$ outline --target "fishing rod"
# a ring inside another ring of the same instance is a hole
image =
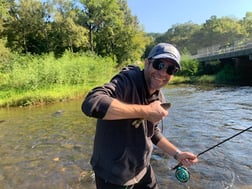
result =
[[[190,174],[187,168],[183,167],[183,165],[184,164],[180,163],[179,164],[172,168],[172,170],[175,170],[176,168],[175,174],[176,178],[181,182],[184,183],[190,180]],[[249,127],[241,131],[226,139],[211,147],[199,153],[197,156],[198,157],[207,152],[222,144],[239,135],[242,134],[242,133],[247,131],[252,128],[252,126]]]

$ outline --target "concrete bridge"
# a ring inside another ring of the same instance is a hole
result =
[[[246,59],[246,58],[250,61],[252,61],[252,40],[246,43],[240,44],[238,42],[234,42],[234,44],[230,45],[220,46],[222,45],[217,45],[209,47],[208,47],[198,50],[197,54],[192,57],[200,62],[207,62],[211,61],[228,59],[241,58]]]
[[[250,41],[245,42],[247,43],[242,43],[238,41],[233,43],[232,45],[224,45],[226,46],[217,45],[198,50],[197,54],[193,56],[193,58],[198,60],[201,64],[206,64],[213,61],[220,61],[221,65],[230,64],[236,65],[235,66],[236,71],[240,73],[243,77],[243,80],[252,84],[252,40]]]

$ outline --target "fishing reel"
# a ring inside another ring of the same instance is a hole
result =
[[[176,166],[175,176],[179,182],[184,183],[185,183],[190,180],[190,173],[187,168],[184,167],[179,165],[180,166]]]

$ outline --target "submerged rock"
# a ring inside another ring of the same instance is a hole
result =
[[[79,182],[86,183],[86,182],[90,182],[94,183],[95,181],[95,175],[93,171],[91,170],[85,170],[81,172],[79,178]]]
[[[55,117],[61,116],[64,112],[64,110],[58,110],[51,115]]]
[[[0,120],[0,124],[1,123],[5,122],[5,120]]]

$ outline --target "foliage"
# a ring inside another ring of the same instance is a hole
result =
[[[114,69],[116,64],[111,58],[103,58],[91,53],[83,54],[85,53],[73,53],[66,51],[61,58],[56,59],[53,54],[44,54],[43,56],[31,55],[27,55],[23,56],[18,54],[13,54],[9,64],[1,67],[0,74],[1,79],[0,84],[1,93],[0,94],[1,99],[0,106],[8,105],[33,104],[40,102],[66,98],[82,95],[84,87],[87,90],[96,85],[100,85],[106,82],[114,75],[115,71]]]
[[[197,51],[200,49],[211,46],[216,46],[225,47],[233,44],[237,42],[242,43],[248,40],[251,40],[252,36],[252,12],[247,12],[244,18],[241,20],[231,17],[226,17],[218,18],[215,16],[211,16],[206,22],[201,25],[196,24],[189,22],[182,24],[178,24],[174,25],[170,28],[163,34],[158,36],[155,34],[151,35],[155,38],[154,44],[160,42],[168,42],[172,43],[176,45],[180,51],[187,49],[189,50],[190,54],[197,54]]]
[[[46,55],[40,56],[29,55],[23,56],[17,54],[13,56],[12,60],[11,60],[9,69],[3,69],[0,73],[4,75],[9,80],[6,82],[8,85],[8,89],[13,89],[18,91],[39,89],[51,87],[56,86],[79,85],[83,85],[83,84],[87,86],[95,84],[98,82],[106,81],[113,74],[113,70],[115,65],[111,58],[103,58],[93,55],[93,56],[82,54],[74,54],[67,51],[63,55],[60,59],[56,59],[53,54]],[[1,84],[0,88],[5,88],[5,86]]]
[[[194,76],[198,73],[199,63],[198,61],[192,58],[189,54],[186,53],[182,55],[181,59],[181,63],[182,69],[179,73],[180,75],[187,76]]]
[[[229,83],[233,82],[232,83],[236,81],[237,77],[237,74],[236,74],[234,66],[230,65],[231,64],[226,64],[223,69],[219,72],[217,73],[216,78],[216,82],[222,83],[221,82]]]
[[[165,32],[164,35],[157,37],[155,42],[168,42],[176,45],[179,49],[181,51],[188,49],[192,52],[196,50],[197,50],[198,46],[195,45],[199,43],[192,43],[191,39],[192,39],[194,34],[200,31],[201,27],[200,25],[189,22],[182,24],[178,24],[174,25]]]
[[[234,42],[235,40],[247,37],[247,33],[244,26],[239,23],[236,19],[228,18],[230,17],[217,18],[216,16],[212,16],[211,18],[204,23],[202,30],[205,35],[200,39],[204,46],[210,46],[219,44],[222,45],[230,44]]]
[[[176,45],[181,52],[187,48],[190,54],[196,54],[199,49],[214,45],[225,46],[234,43],[237,39],[242,43],[244,39],[252,37],[251,18],[252,13],[248,11],[242,20],[230,17],[217,18],[216,16],[212,16],[201,25],[188,22],[181,24],[175,24],[163,34],[146,34],[140,25],[137,17],[132,15],[126,0],[77,0],[73,1],[67,0],[16,0],[18,1],[11,0],[5,1],[1,0],[0,35],[1,40],[7,38],[6,45],[13,51],[20,53],[42,54],[52,52],[59,58],[66,50],[73,52],[80,52],[91,51],[103,57],[111,56],[119,64],[123,64],[126,62],[139,60],[146,55],[149,49],[155,44],[159,42],[168,42]]]
[[[7,64],[10,56],[11,56],[11,54],[10,49],[6,48],[5,46],[6,40],[2,39],[0,39],[0,70],[3,64]]]
[[[247,12],[246,15],[241,22],[241,26],[242,24],[245,28],[245,29],[247,32],[250,38],[252,38],[252,12]]]
[[[204,84],[209,83],[210,84],[211,83],[215,83],[216,79],[216,76],[214,75],[202,75],[195,78],[195,80],[196,83],[206,83]]]
[[[80,13],[81,21],[82,25],[87,27],[89,31],[89,45],[91,48],[91,50],[102,56],[110,56],[115,58],[117,62],[121,64],[126,61],[131,60],[139,60],[142,54],[145,49],[145,46],[149,43],[149,39],[138,25],[137,18],[132,16],[130,11],[125,0],[117,1],[119,0],[82,0],[83,6],[85,7],[81,15]]]
[[[210,75],[217,74],[222,68],[221,64],[219,60],[215,60],[217,61],[204,62],[206,63],[199,64],[198,74],[201,75],[201,74],[205,74]]]
[[[6,10],[3,14],[9,13],[9,17],[0,18],[1,29],[1,35],[7,37],[7,41],[6,45],[13,51],[21,53],[42,54],[52,52],[59,58],[67,49],[73,52],[79,52],[89,50],[104,57],[110,56],[114,58],[119,64],[129,60],[139,60],[149,40],[139,25],[136,17],[132,16],[127,4],[126,0],[82,0],[78,1],[62,0],[47,1],[33,0],[19,0],[9,4],[5,3],[0,8]]]

